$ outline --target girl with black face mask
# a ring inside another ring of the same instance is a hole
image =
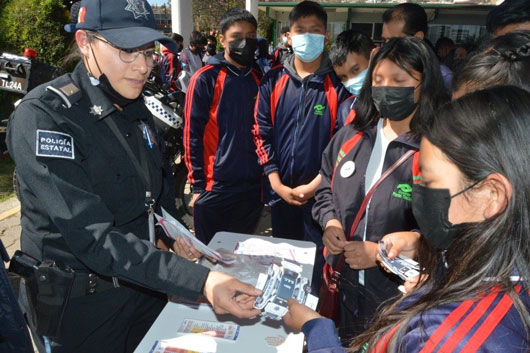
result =
[[[316,192],[313,216],[324,229],[323,239],[329,263],[336,266],[344,255],[339,290],[341,301],[339,305],[340,317],[339,330],[342,338],[354,337],[365,330],[377,308],[383,301],[399,293],[397,287],[401,284],[398,277],[384,272],[377,265],[378,241],[386,234],[397,231],[417,229],[418,225],[412,213],[411,202],[412,186],[421,179],[417,166],[419,143],[419,127],[425,123],[435,109],[447,100],[436,55],[424,42],[415,38],[395,38],[383,46],[374,56],[368,70],[367,77],[360,94],[360,99],[354,122],[340,130],[324,151],[321,170],[322,182]],[[365,211],[361,211],[360,221],[354,229],[353,224],[365,197],[386,171],[391,169],[405,154],[409,155],[375,190]]]
[[[527,137],[530,132],[530,92],[514,86],[501,86],[467,94],[437,111],[421,142],[420,166],[423,180],[413,191],[413,210],[424,235],[420,239],[419,260],[427,279],[393,304],[381,311],[371,328],[354,340],[350,348],[354,352],[514,352],[522,353],[530,351],[530,282],[530,181],[528,174],[530,159]],[[295,328],[302,327],[309,343],[308,352],[312,351],[311,343],[319,340],[318,352],[344,352],[336,339],[323,342],[314,336],[322,337],[333,330],[332,323],[319,317],[317,313],[290,301],[290,311],[283,320]],[[445,250],[442,257],[428,245]]]

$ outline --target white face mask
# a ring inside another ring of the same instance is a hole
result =
[[[302,34],[291,36],[292,42],[292,46],[295,56],[299,58],[302,62],[312,62],[320,56],[324,49],[324,44],[325,36],[321,34],[305,33]]]
[[[343,82],[343,84],[348,91],[352,94],[358,96],[366,77],[368,69],[365,69],[360,73],[356,76],[350,79],[345,82]]]

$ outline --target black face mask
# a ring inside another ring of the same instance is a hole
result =
[[[183,49],[183,45],[179,45],[178,48],[178,53],[180,53]]]
[[[134,99],[130,99],[123,96],[114,89],[111,84],[106,75],[102,71],[98,63],[98,62],[91,45],[90,48],[94,57],[95,62],[98,69],[101,74],[99,78],[97,79],[94,78],[91,72],[91,68],[89,71],[89,75],[95,79],[97,83],[96,86],[100,88],[110,100],[114,104],[119,105],[117,106],[123,107],[139,99],[141,95]],[[86,64],[89,66],[87,60]]]
[[[252,63],[254,58],[254,54],[257,48],[257,39],[247,38],[230,41],[228,44],[229,46],[229,57],[237,63],[242,66],[249,67]]]
[[[412,202],[412,211],[415,218],[423,235],[431,246],[440,250],[445,250],[462,231],[470,226],[473,223],[463,223],[455,225],[449,222],[448,215],[451,199],[467,191],[478,183],[478,181],[457,193],[451,196],[448,189],[432,189],[417,184],[413,185]]]
[[[410,115],[413,112],[417,105],[414,101],[414,87],[401,87],[381,86],[379,87],[372,87],[372,98],[375,106],[383,118],[387,118],[394,121],[399,121],[404,119]]]
[[[207,48],[206,50],[208,54],[212,56],[216,54],[216,45],[210,44],[206,46],[208,47]]]
[[[113,104],[116,104],[122,108],[131,103],[139,99],[141,95],[134,99],[130,99],[123,96],[114,89],[111,84],[106,75],[103,74],[98,78],[99,82],[98,87],[103,91]]]

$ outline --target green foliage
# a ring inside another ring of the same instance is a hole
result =
[[[220,29],[219,26],[220,20],[223,14],[230,8],[237,7],[245,8],[245,0],[193,0],[193,13],[195,29],[202,32],[207,32],[211,30]]]
[[[270,43],[273,39],[273,30],[274,20],[273,20],[267,16],[265,11],[260,10],[258,13],[258,35],[259,35],[267,39],[268,43]],[[274,47],[275,43],[273,43]]]
[[[3,3],[0,14],[0,51],[21,55],[25,47],[29,47],[38,51],[38,59],[48,64],[58,66],[61,60],[66,54],[68,40],[63,28],[64,24],[68,22],[67,13],[62,0],[2,0],[0,3]]]

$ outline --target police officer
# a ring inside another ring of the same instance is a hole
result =
[[[172,50],[177,50],[174,42],[156,31],[153,11],[145,0],[82,0],[75,36],[82,59],[73,72],[35,89],[24,98],[11,117],[7,137],[9,151],[17,166],[22,210],[21,222],[22,226],[21,245],[23,252],[44,263],[51,261],[64,271],[69,267],[76,271],[71,286],[67,284],[55,285],[54,277],[68,278],[72,276],[40,276],[38,287],[27,286],[27,299],[34,307],[37,336],[50,352],[126,352],[133,351],[165,304],[167,294],[193,299],[204,295],[218,313],[228,313],[247,318],[260,313],[252,308],[255,296],[261,294],[258,290],[231,277],[190,262],[201,254],[183,242],[165,241],[176,253],[159,250],[153,245],[154,233],[153,213],[163,207],[170,212],[175,211],[172,186],[160,149],[162,144],[156,133],[153,121],[140,96],[153,65],[154,41],[159,41]],[[50,329],[50,322],[43,323],[41,313],[56,318],[60,325],[55,329]],[[65,306],[55,314],[54,306],[59,300]],[[43,305],[39,304],[47,295],[50,299]]]

